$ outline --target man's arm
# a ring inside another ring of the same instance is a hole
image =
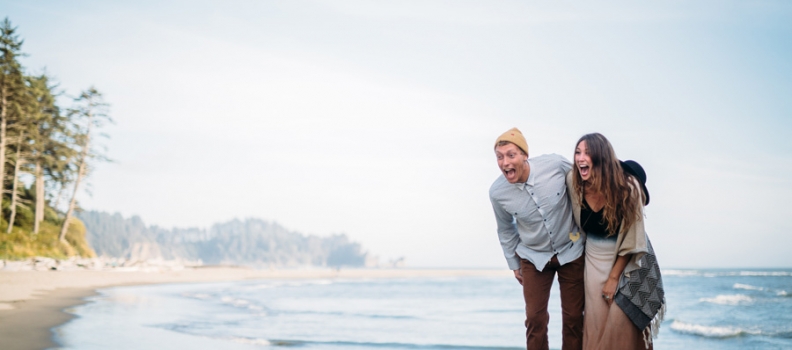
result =
[[[564,175],[572,168],[572,163],[566,158],[562,156],[558,155],[560,165],[559,165]]]
[[[507,212],[491,197],[491,201],[496,218],[497,228],[500,243],[509,268],[513,270],[518,281],[522,284],[522,279],[519,272],[520,268],[520,259],[516,253],[516,249],[520,241],[513,216]]]

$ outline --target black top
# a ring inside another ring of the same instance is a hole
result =
[[[587,239],[593,238],[598,239],[617,240],[617,234],[608,237],[607,225],[603,218],[603,209],[597,212],[591,210],[584,196],[583,200],[583,204],[581,208],[581,215],[582,229],[587,235]]]

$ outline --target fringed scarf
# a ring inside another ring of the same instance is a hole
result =
[[[618,290],[614,300],[636,326],[643,334],[647,350],[652,339],[658,336],[660,324],[664,318],[666,302],[664,296],[664,292],[660,270],[654,251],[648,237],[646,237],[648,252],[639,259],[639,268],[623,275],[620,280]]]

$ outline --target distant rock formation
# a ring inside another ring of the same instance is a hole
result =
[[[205,264],[224,264],[280,267],[297,266],[325,266],[332,267],[351,266],[356,267],[376,264],[376,260],[363,251],[358,243],[351,242],[345,234],[338,234],[327,237],[307,236],[288,230],[277,224],[257,219],[234,220],[213,225],[210,229],[188,228],[165,229],[155,226],[146,226],[140,217],[125,218],[118,214],[94,211],[88,211],[77,214],[87,228],[86,238],[98,256],[138,260],[155,259],[201,261]]]

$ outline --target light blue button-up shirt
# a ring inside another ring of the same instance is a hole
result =
[[[573,220],[572,209],[566,186],[566,174],[571,168],[571,163],[560,155],[552,154],[527,159],[530,166],[529,177],[525,183],[510,184],[502,174],[490,187],[490,198],[496,218],[498,234],[503,251],[510,269],[515,270],[520,269],[520,258],[528,260],[541,272],[555,254],[561,266],[580,257],[584,249],[585,235],[577,227]]]

